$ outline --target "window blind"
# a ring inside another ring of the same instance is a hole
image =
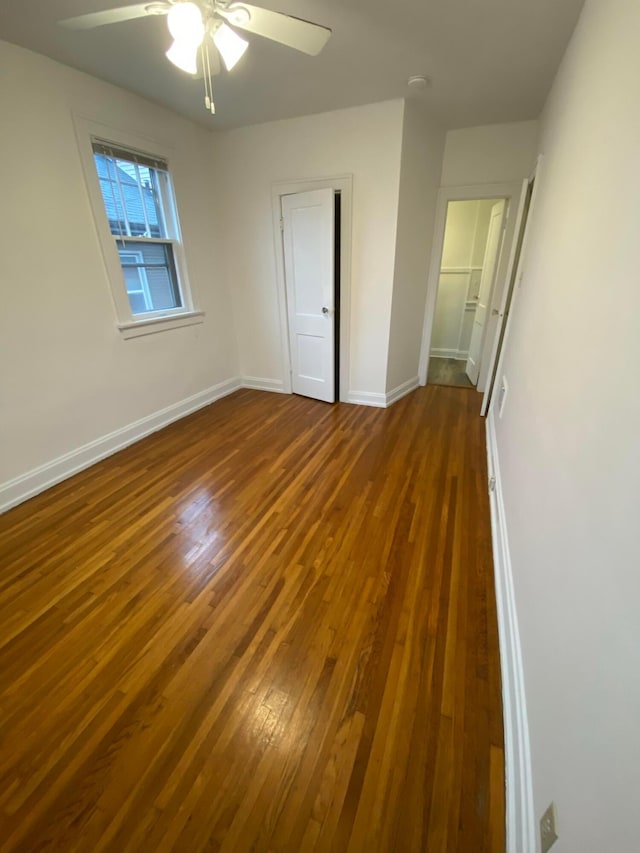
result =
[[[111,143],[96,139],[92,140],[93,154],[101,154],[105,156],[127,161],[143,166],[161,171],[168,172],[168,165],[166,161],[138,151],[117,146]]]

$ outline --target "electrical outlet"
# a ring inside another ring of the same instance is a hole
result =
[[[498,415],[501,419],[502,416],[509,388],[507,380],[505,376],[503,376],[501,384],[499,393],[498,406]]]
[[[557,829],[557,818],[555,805],[552,801],[540,820],[541,853],[547,853],[558,838]]]

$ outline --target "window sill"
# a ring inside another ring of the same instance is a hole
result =
[[[118,328],[123,338],[128,339],[140,336],[154,334],[163,331],[202,323],[206,314],[202,311],[192,311],[176,315],[161,317],[157,317],[125,323],[118,324]]]

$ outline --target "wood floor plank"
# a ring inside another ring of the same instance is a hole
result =
[[[197,412],[0,516],[0,850],[5,851],[261,851],[265,853],[405,851],[499,853],[504,850],[504,779],[500,676],[482,419],[477,395],[461,389],[427,386],[385,410],[325,404],[299,397],[242,391]]]

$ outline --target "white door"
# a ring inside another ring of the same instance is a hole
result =
[[[488,364],[486,387],[483,398],[481,412],[482,416],[486,415],[492,392],[496,368],[504,333],[507,317],[518,270],[524,240],[524,236],[532,198],[533,180],[525,179],[522,186],[520,198],[516,216],[514,234],[501,299],[498,307],[493,309],[491,314],[496,315],[496,321]],[[496,304],[494,297],[492,304]]]
[[[302,395],[329,402],[335,402],[334,305],[334,190],[329,188],[282,196],[284,258],[293,392]]]
[[[504,200],[495,204],[492,208],[477,304],[466,366],[466,373],[473,385],[477,385],[480,369],[480,358],[482,350],[488,307],[494,282],[496,276],[504,232],[503,226],[506,204]]]

